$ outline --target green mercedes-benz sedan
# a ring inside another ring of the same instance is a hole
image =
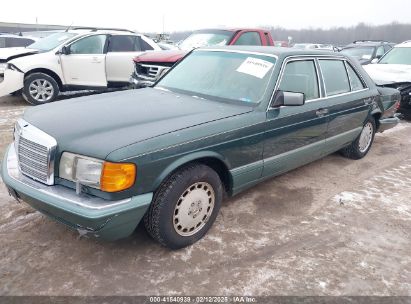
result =
[[[231,196],[262,181],[337,151],[355,160],[365,156],[371,147],[375,132],[395,126],[399,121],[393,114],[400,97],[397,90],[377,88],[358,63],[341,54],[267,47],[222,47],[210,49],[196,49],[176,65],[151,88],[111,93],[73,99],[28,109],[15,125],[14,142],[9,146],[2,164],[2,177],[12,196],[26,202],[39,211],[83,234],[110,240],[128,237],[142,219],[149,234],[159,243],[174,249],[192,244],[204,236],[215,220],[225,195]]]

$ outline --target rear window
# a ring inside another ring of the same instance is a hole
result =
[[[114,35],[116,36],[111,36],[109,42],[108,52],[136,52],[140,51],[140,44],[137,36],[127,35]]]
[[[242,34],[241,35],[238,39],[234,44],[237,45],[262,45],[261,39],[259,33],[257,32],[246,32]]]
[[[348,77],[347,72],[345,68],[344,62],[341,60],[326,60],[324,59],[319,61],[324,80],[326,92],[327,96],[331,96],[350,92],[350,86]]]

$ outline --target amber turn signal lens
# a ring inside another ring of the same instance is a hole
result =
[[[100,182],[100,190],[108,192],[115,192],[124,190],[130,188],[134,184],[136,177],[136,165],[129,163],[116,163],[104,162]]]

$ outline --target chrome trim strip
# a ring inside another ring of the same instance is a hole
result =
[[[280,71],[280,75],[278,78],[266,110],[266,112],[273,109],[278,109],[276,108],[270,107],[272,99],[275,93],[278,89],[279,85],[283,75],[284,69],[286,64],[291,61],[304,60],[311,60],[313,57],[315,61],[317,61],[326,59],[331,60],[341,60],[349,63],[350,65],[359,76],[361,79],[365,88],[361,90],[352,91],[335,95],[327,96],[326,88],[322,71],[319,62],[315,65],[318,70],[316,71],[318,79],[320,70],[322,76],[321,81],[323,84],[325,92],[324,91],[325,95],[319,98],[314,99],[306,101],[306,103],[321,100],[325,100],[331,98],[357,93],[364,91],[370,90],[363,78],[361,74],[357,70],[349,61],[346,57],[341,57],[337,55],[335,57],[328,55],[300,55],[298,56],[291,56],[286,58],[283,62]],[[320,96],[323,94],[320,92]]]
[[[115,201],[109,201],[93,196],[82,193],[80,196],[76,194],[75,190],[69,188],[61,185],[48,186],[42,183],[36,181],[22,174],[19,169],[15,147],[11,143],[7,157],[7,173],[12,179],[24,185],[47,195],[77,206],[93,210],[101,210],[114,207],[131,202],[131,198]]]

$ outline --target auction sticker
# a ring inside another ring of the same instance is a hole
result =
[[[262,79],[272,67],[273,65],[274,64],[268,61],[252,57],[248,57],[237,69],[236,71],[254,76],[259,78]]]

